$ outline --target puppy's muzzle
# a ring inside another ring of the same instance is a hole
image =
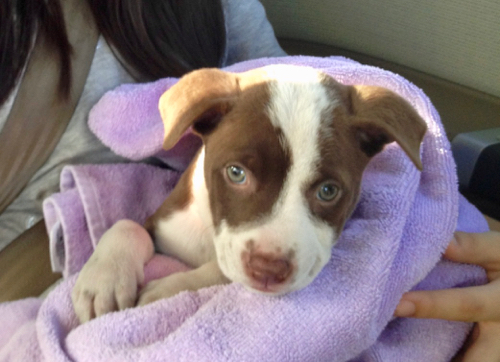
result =
[[[242,256],[245,272],[250,279],[252,288],[265,292],[279,292],[283,284],[286,284],[289,280],[294,271],[293,262],[290,258],[283,255],[257,252],[244,252]]]

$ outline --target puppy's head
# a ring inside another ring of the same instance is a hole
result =
[[[424,122],[406,101],[388,90],[375,87],[342,85],[327,75],[307,67],[278,65],[261,68],[240,74],[233,74],[214,69],[204,69],[190,73],[164,94],[160,102],[160,109],[165,126],[164,148],[171,148],[189,127],[203,139],[205,149],[204,175],[215,232],[214,242],[220,268],[227,277],[255,290],[273,294],[280,294],[299,289],[310,283],[330,258],[331,249],[357,202],[363,170],[371,158],[389,142],[396,141],[420,170],[419,149],[426,127]]]

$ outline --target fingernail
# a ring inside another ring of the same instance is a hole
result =
[[[456,234],[453,234],[453,236],[446,248],[444,253],[445,257],[447,257],[453,254],[449,254],[452,253],[459,247],[458,240]]]
[[[414,303],[406,300],[401,300],[395,310],[394,315],[398,317],[410,317],[414,315],[416,311],[416,307]]]

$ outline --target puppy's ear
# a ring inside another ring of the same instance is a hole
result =
[[[385,144],[396,141],[409,157],[418,169],[422,171],[422,163],[420,157],[420,145],[427,129],[426,123],[406,100],[385,88],[370,86],[355,86],[349,88],[349,107],[353,117],[352,127],[355,131],[355,136],[362,150],[367,156],[372,157],[383,149]]]
[[[163,148],[167,150],[174,146],[188,128],[192,127],[193,131],[203,137],[215,129],[222,118],[231,108],[237,98],[239,90],[238,79],[236,75],[213,68],[208,68],[191,72],[184,76],[173,86],[162,95],[159,102],[159,108],[165,131]]]

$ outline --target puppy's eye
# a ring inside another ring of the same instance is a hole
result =
[[[317,193],[317,198],[322,201],[328,202],[334,200],[338,194],[339,193],[339,189],[337,186],[330,182],[325,182],[319,186]]]
[[[247,178],[245,170],[239,166],[231,165],[232,166],[228,166],[226,170],[227,174],[228,177],[231,182],[238,184],[243,184],[246,180]]]

